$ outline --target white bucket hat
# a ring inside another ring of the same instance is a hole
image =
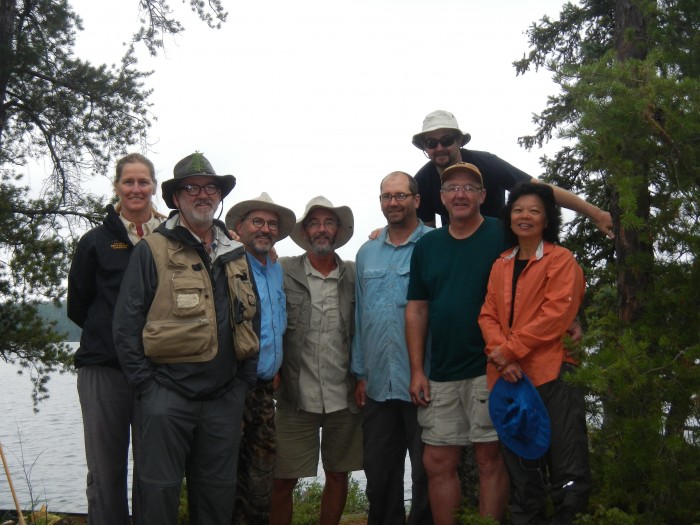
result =
[[[281,240],[287,237],[295,226],[296,217],[293,211],[280,205],[274,203],[268,193],[263,192],[259,197],[252,199],[240,202],[231,207],[227,213],[225,219],[226,226],[231,230],[235,230],[236,223],[250,212],[258,210],[265,210],[277,214],[279,218],[279,228],[277,241]]]
[[[339,225],[334,249],[339,248],[347,243],[353,235],[354,227],[354,217],[350,207],[344,206],[334,207],[330,201],[322,196],[318,196],[311,199],[307,204],[302,217],[298,219],[289,237],[300,247],[306,251],[310,248],[309,244],[303,234],[304,223],[308,215],[316,208],[323,208],[331,211],[338,217]]]
[[[452,113],[442,110],[437,110],[428,114],[423,121],[423,125],[422,132],[413,136],[412,142],[418,149],[425,150],[423,137],[425,133],[441,129],[449,129],[457,131],[462,138],[460,146],[464,146],[470,141],[471,137],[470,133],[465,133],[460,130],[456,118]]]

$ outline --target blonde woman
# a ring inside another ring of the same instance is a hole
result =
[[[157,187],[153,163],[143,155],[132,153],[117,161],[114,190],[119,202],[114,206],[108,204],[103,224],[92,229],[80,239],[70,269],[68,283],[68,315],[82,330],[80,345],[75,355],[75,365],[78,370],[78,391],[82,409],[86,457],[88,470],[87,482],[88,518],[90,522],[102,525],[126,525],[130,523],[127,488],[128,450],[133,423],[133,393],[120,367],[115,351],[112,336],[112,317],[122,278],[134,246],[141,238],[154,230],[164,218],[155,208],[151,201]]]

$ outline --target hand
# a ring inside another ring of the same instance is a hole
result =
[[[417,374],[412,374],[410,388],[409,390],[412,402],[417,406],[426,407],[431,402],[430,393],[430,388],[428,378],[422,373]]]
[[[268,254],[272,263],[274,263],[278,260],[279,256],[274,246],[272,246],[269,251]]]
[[[281,382],[281,377],[279,372],[277,373],[276,373],[273,379],[273,390],[275,391],[279,389]]]
[[[499,371],[503,368],[509,364],[509,362],[501,351],[499,346],[492,351],[492,352],[488,354],[487,361],[491,363],[496,366]]]
[[[610,239],[614,239],[615,236],[613,232],[613,223],[611,215],[608,211],[600,210],[600,212],[595,216],[594,220],[597,228]]]
[[[583,334],[582,327],[578,319],[579,318],[575,318],[571,325],[567,330],[567,335],[571,341],[572,344],[576,344],[580,342],[582,338]]]
[[[520,366],[517,362],[513,362],[500,370],[501,375],[506,382],[515,383],[523,377],[522,370]]]
[[[371,240],[376,240],[382,232],[383,228],[377,228],[370,233],[368,237]]]
[[[240,236],[233,230],[228,230],[229,233],[233,240],[238,241],[240,241]]]
[[[354,397],[355,395],[355,401],[358,407],[363,408],[366,403],[366,380],[358,380],[356,385],[355,392]]]

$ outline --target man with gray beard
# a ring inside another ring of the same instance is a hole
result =
[[[326,481],[321,502],[320,525],[335,525],[339,523],[347,497],[349,471],[362,470],[361,416],[354,400],[355,382],[349,368],[351,347],[354,330],[354,263],[343,261],[334,252],[352,238],[354,221],[352,211],[346,206],[334,207],[327,198],[320,196],[310,200],[290,235],[293,241],[306,251],[304,255],[279,259],[285,272],[284,281],[288,321],[283,343],[284,357],[280,373],[281,385],[276,397],[277,450],[270,521],[270,525],[289,525],[292,519],[294,490],[299,478],[316,476],[320,449]],[[322,441],[319,448],[319,432],[322,428]]]

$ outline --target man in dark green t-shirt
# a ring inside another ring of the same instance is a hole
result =
[[[499,520],[503,519],[508,496],[508,478],[499,447],[498,437],[488,414],[488,390],[486,384],[486,360],[483,341],[477,320],[485,295],[491,266],[505,248],[503,228],[499,220],[482,217],[479,208],[486,197],[480,170],[474,164],[458,163],[444,170],[441,176],[441,199],[449,214],[451,224],[424,235],[416,244],[411,261],[406,314],[406,336],[411,368],[410,396],[419,407],[418,417],[424,443],[424,462],[429,482],[429,496],[435,524],[453,524],[461,496],[457,470],[462,446],[473,443],[479,472],[480,514]],[[428,333],[431,338],[430,378],[426,377],[422,368]]]

